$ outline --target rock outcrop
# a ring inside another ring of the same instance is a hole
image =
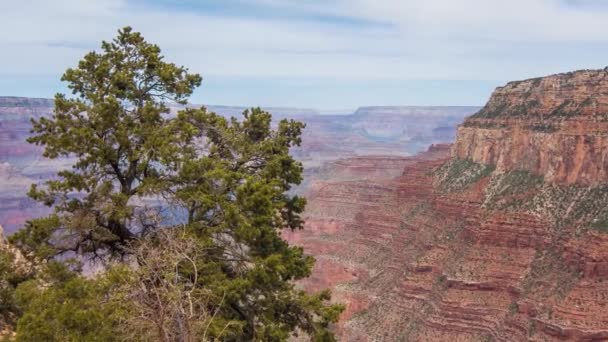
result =
[[[302,246],[317,259],[312,276],[299,285],[312,291],[331,288],[335,300],[348,305],[336,329],[342,341],[608,341],[608,114],[608,83],[605,70],[577,72],[512,83],[496,90],[487,105],[461,125],[454,145],[432,145],[428,151],[413,157],[358,156],[356,146],[365,146],[364,152],[374,152],[374,146],[391,149],[403,143],[393,136],[394,124],[385,125],[381,122],[356,134],[344,134],[354,126],[335,119],[316,117],[309,119],[310,145],[297,152],[303,160],[319,160],[319,151],[328,152],[331,162],[307,168],[307,177],[313,181],[305,188],[309,202],[305,215],[305,230],[284,233],[285,239]],[[313,140],[315,134],[326,135],[332,132],[340,133],[330,138]],[[357,116],[370,117],[385,109],[375,109],[375,113],[362,112]]]
[[[449,159],[448,151],[443,151],[443,159],[436,150],[432,156],[425,154],[410,158],[402,176],[392,180],[380,179],[317,182],[312,187],[304,230],[286,234],[287,239],[302,246],[318,259],[312,276],[301,284],[311,291],[332,287],[335,300],[346,303],[347,309],[338,328],[342,341],[477,341],[481,340],[514,341],[580,340],[597,341],[608,339],[608,234],[592,230],[579,236],[558,234],[550,220],[520,211],[491,210],[483,208],[489,177],[482,178],[463,191],[447,192],[438,191],[432,174]]]
[[[603,114],[608,105],[606,71],[584,71],[513,83],[496,90],[487,106],[470,118],[459,129],[454,147],[434,146],[425,153],[406,159],[402,175],[391,179],[359,175],[343,181],[322,180],[312,183],[305,230],[286,234],[287,239],[302,246],[318,260],[312,277],[301,285],[315,291],[328,286],[333,289],[335,299],[348,305],[337,330],[343,341],[608,341],[608,223],[608,182],[605,137],[608,133]]]
[[[32,267],[18,250],[12,246],[5,240],[3,227],[0,224],[0,292],[2,296],[0,296],[0,340],[5,341],[13,341],[15,337],[14,332],[16,313],[19,310],[15,304],[14,299],[14,294],[16,283],[26,280],[32,274]]]
[[[509,83],[495,91],[486,106],[476,114],[467,119],[458,131],[458,137],[454,146],[454,154],[461,159],[470,159],[479,163],[495,165],[498,171],[518,169],[525,170],[544,176],[546,181],[567,184],[593,184],[600,183],[608,179],[608,69],[580,71]]]
[[[0,224],[0,253],[4,253],[10,257],[15,270],[20,273],[29,273],[31,270],[31,266],[19,249],[16,248],[8,242],[5,236],[4,228]],[[8,260],[3,260],[1,261],[5,262]]]

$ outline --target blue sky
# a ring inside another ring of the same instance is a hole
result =
[[[192,102],[211,104],[310,107],[325,109],[350,109],[365,105],[479,105],[485,102],[493,89],[507,81],[584,68],[603,68],[608,62],[608,1],[598,0],[219,0],[2,0],[0,6],[0,95],[50,97],[56,92],[65,90],[58,78],[66,68],[74,65],[87,51],[98,48],[100,40],[110,40],[118,28],[129,25],[142,32],[147,39],[160,45],[168,59],[203,75],[205,81],[192,98]]]

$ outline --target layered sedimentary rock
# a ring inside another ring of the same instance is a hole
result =
[[[267,108],[275,119],[290,118],[305,122],[307,126],[303,133],[303,145],[292,150],[292,154],[305,165],[305,183],[293,190],[305,193],[310,181],[316,177],[333,177],[334,169],[325,167],[323,163],[366,154],[393,155],[390,157],[379,157],[364,169],[360,168],[339,167],[334,170],[343,169],[342,174],[335,174],[337,180],[349,177],[348,172],[359,173],[375,169],[376,174],[390,173],[393,177],[400,173],[399,156],[406,156],[417,152],[431,143],[451,141],[456,131],[456,126],[464,117],[478,109],[474,107],[370,107],[359,111],[355,114],[335,115],[326,115],[312,109],[284,108]],[[30,119],[52,115],[53,100],[12,97],[0,97],[0,221],[10,234],[23,225],[26,220],[47,214],[49,210],[26,197],[30,184],[47,180],[62,169],[70,167],[74,160],[65,158],[51,160],[41,157],[43,148],[26,143],[31,127]],[[246,107],[209,106],[208,109],[225,116],[239,116]],[[381,116],[381,121],[375,116]]]
[[[360,176],[343,181],[319,180],[312,185],[304,230],[285,235],[287,239],[302,246],[318,260],[312,277],[300,284],[311,291],[330,286],[336,300],[348,305],[336,330],[343,341],[608,341],[608,191],[603,141],[608,129],[603,123],[602,114],[607,98],[604,87],[604,70],[557,75],[541,79],[511,83],[495,92],[488,105],[459,128],[457,141],[451,150],[445,146],[433,147],[426,153],[406,159],[402,175],[394,178]],[[519,105],[533,100],[540,104],[527,110]],[[594,104],[594,111],[587,108],[589,101]],[[556,115],[561,110],[567,111],[569,115]]]
[[[436,151],[431,158],[426,154],[409,159],[402,176],[392,180],[383,179],[318,182],[313,185],[304,230],[287,234],[287,239],[302,246],[318,260],[312,277],[303,282],[304,287],[313,291],[328,287],[333,288],[335,300],[348,304],[337,330],[342,341],[485,341],[604,340],[608,337],[608,234],[590,230],[579,237],[557,234],[551,221],[523,212],[484,209],[485,189],[489,182],[488,177],[481,178],[464,191],[444,193],[436,189],[433,172],[448,159],[439,159]]]
[[[479,112],[466,120],[458,131],[458,137],[454,147],[455,155],[462,159],[467,158],[479,163],[495,165],[499,171],[518,169],[527,170],[539,175],[543,175],[546,181],[570,184],[579,183],[592,184],[608,179],[608,69],[603,70],[586,70],[509,83],[503,87],[496,89],[487,105]]]

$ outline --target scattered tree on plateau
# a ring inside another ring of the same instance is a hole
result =
[[[289,149],[301,143],[302,123],[285,119],[273,127],[270,114],[258,108],[245,111],[241,119],[227,119],[202,108],[184,108],[176,112],[170,112],[169,103],[184,104],[202,79],[185,68],[165,61],[158,46],[146,42],[140,34],[125,27],[112,42],[102,42],[102,52],[89,52],[76,68],[68,69],[63,76],[74,96],[56,95],[54,116],[33,121],[31,142],[44,147],[44,156],[51,158],[65,156],[77,158],[73,168],[59,172],[57,177],[40,186],[32,186],[29,196],[53,208],[53,215],[28,222],[10,241],[40,266],[38,279],[25,282],[17,290],[17,301],[25,311],[17,326],[17,340],[47,340],[99,338],[126,340],[192,341],[207,340],[240,341],[246,340],[282,341],[297,333],[305,333],[315,340],[334,340],[328,325],[336,321],[343,307],[329,304],[329,292],[311,295],[297,289],[293,282],[310,275],[314,259],[304,255],[301,248],[288,245],[280,236],[281,229],[301,229],[305,199],[289,194],[290,187],[302,181],[302,165],[290,156]],[[93,262],[104,265],[102,274],[94,278],[84,278],[73,260]]]

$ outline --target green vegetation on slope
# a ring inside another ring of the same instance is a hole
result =
[[[487,208],[502,209],[506,209],[514,207],[519,207],[522,203],[531,194],[538,190],[543,183],[543,177],[533,174],[528,171],[520,170],[510,171],[510,172],[493,174],[487,186],[483,206]]]
[[[434,171],[434,176],[439,187],[442,191],[449,192],[453,192],[465,190],[471,185],[483,178],[491,175],[494,170],[494,166],[479,164],[469,159],[462,159],[454,158],[449,161],[435,170]]]
[[[479,164],[471,160],[454,158],[438,168],[434,172],[435,180],[440,190],[447,192],[457,192],[466,190],[483,178],[490,177],[484,196],[483,207],[489,210],[519,210],[543,217],[552,222],[556,228],[568,226],[575,227],[579,233],[585,230],[592,229],[603,232],[608,232],[608,185],[595,185],[591,186],[550,184],[545,182],[542,176],[537,175],[525,170],[517,170],[501,173],[495,172],[493,166]]]
[[[3,245],[4,241],[0,241],[0,333],[5,330],[10,330],[15,324],[17,319],[22,311],[16,300],[15,292],[18,285],[30,279],[32,273],[26,265],[21,264],[16,260],[16,256],[14,252],[9,250],[7,246]],[[2,235],[0,235],[0,239],[3,239]]]
[[[549,218],[558,228],[570,225],[579,227],[579,231],[589,229],[594,229],[599,231],[608,232],[608,185],[583,186],[573,185],[568,186],[549,184],[544,184],[530,201],[526,205],[526,209],[531,212]]]

